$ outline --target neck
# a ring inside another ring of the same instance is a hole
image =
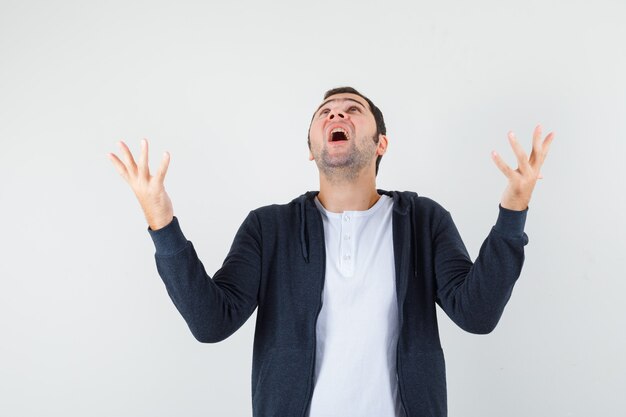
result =
[[[317,198],[327,210],[339,213],[345,211],[363,211],[369,209],[379,200],[380,196],[377,192],[374,171],[370,172],[361,171],[357,177],[348,179],[329,178],[320,172],[320,191]]]

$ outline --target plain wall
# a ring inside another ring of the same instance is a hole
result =
[[[164,150],[172,154],[165,184],[186,237],[193,242],[210,276],[222,265],[235,233],[248,211],[263,205],[286,202],[319,185],[317,166],[308,159],[306,136],[311,115],[327,89],[347,84],[360,90],[382,109],[388,127],[389,148],[380,165],[377,188],[413,191],[432,198],[449,210],[473,259],[495,221],[506,179],[489,157],[492,150],[500,152],[511,167],[517,165],[506,135],[512,129],[529,154],[533,127],[538,123],[556,135],[531,201],[525,230],[529,237],[524,268],[497,328],[489,335],[472,335],[459,329],[438,309],[442,345],[446,359],[450,417],[624,416],[626,377],[624,240],[626,127],[626,4],[622,1],[440,1],[189,2],[183,1],[33,2],[0,0],[0,250],[0,416],[251,416],[250,375],[255,312],[239,331],[218,345],[197,343],[173,305],[156,270],[153,245],[138,200],[107,158],[123,138],[137,157],[141,137],[149,139],[151,168],[155,171]]]

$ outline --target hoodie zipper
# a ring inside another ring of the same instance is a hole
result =
[[[408,415],[405,404],[404,400],[402,387],[401,380],[399,372],[399,361],[398,350],[399,340],[396,347],[396,369],[397,379],[398,389],[400,400],[404,414],[404,417],[408,417]]]
[[[317,321],[323,305],[323,292],[325,280],[325,273],[326,269],[325,264],[326,264],[325,241],[323,226],[321,216],[318,212],[320,222],[322,225],[322,230],[321,230],[323,250],[321,250],[322,263],[321,270],[321,284],[320,288],[318,309],[316,315],[313,331],[314,335],[313,352],[313,359],[309,377],[310,387],[304,409],[302,413],[302,417],[307,417],[306,413],[311,403],[314,386],[314,375],[316,362],[317,342]]]
[[[323,293],[323,279],[322,281],[322,293],[320,296],[320,301],[318,309],[316,316],[315,324],[314,337],[314,342],[313,357],[312,366],[311,366],[309,379],[310,383],[310,387],[306,403],[303,412],[302,416],[306,417],[306,412],[310,405],[312,399],[312,395],[314,387],[314,376],[316,361],[316,354],[317,348],[316,336],[317,320],[319,316],[322,307],[323,301],[322,303]]]
[[[402,333],[402,327],[403,323],[402,316],[403,312],[402,308],[403,304],[397,297],[398,313],[398,321],[399,325],[398,334],[398,339],[396,345],[396,371],[398,390],[399,395],[402,408],[404,412],[404,417],[408,417],[409,415],[407,411],[404,399],[402,384],[403,379],[400,376],[400,366],[399,343]],[[413,214],[411,210],[409,214],[412,226],[412,218]],[[395,260],[395,256],[397,256],[394,243],[394,262]],[[392,231],[394,227],[393,220],[393,214],[392,217]],[[413,233],[413,227],[410,228],[410,233]],[[396,293],[398,290],[398,286],[396,286]],[[395,199],[394,204],[395,206]]]

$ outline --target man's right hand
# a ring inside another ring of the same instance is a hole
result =
[[[123,179],[130,185],[138,200],[143,210],[146,219],[151,229],[156,230],[168,225],[173,220],[173,209],[171,201],[164,188],[164,179],[169,165],[170,157],[169,153],[165,152],[158,170],[155,176],[150,176],[148,161],[148,143],[146,139],[142,139],[141,144],[141,152],[139,162],[137,165],[128,147],[123,141],[117,142],[125,158],[126,163],[122,162],[115,154],[109,152],[108,156]]]

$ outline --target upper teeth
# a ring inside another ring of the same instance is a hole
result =
[[[336,128],[335,128],[330,132],[332,137],[332,135],[333,133],[338,132],[343,132],[346,136],[347,139],[349,137],[348,133],[345,129],[338,127]]]

